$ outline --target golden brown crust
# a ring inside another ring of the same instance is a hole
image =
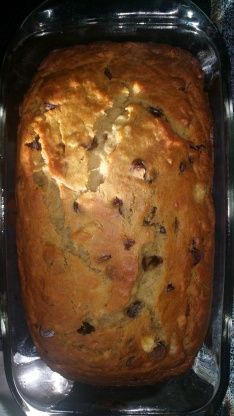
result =
[[[207,98],[203,90],[203,75],[196,60],[188,52],[167,46],[150,43],[106,43],[83,45],[52,52],[42,64],[22,105],[17,170],[17,196],[18,206],[17,241],[23,298],[30,330],[40,353],[50,367],[70,378],[96,384],[149,384],[181,373],[190,367],[206,333],[209,315],[212,280],[214,217],[211,189],[213,172],[212,159],[211,120]]]

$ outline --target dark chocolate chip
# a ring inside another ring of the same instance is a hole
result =
[[[116,197],[115,198],[113,201],[113,205],[115,206],[122,207],[123,206],[123,202],[120,198]]]
[[[53,337],[55,335],[55,331],[51,329],[44,329],[40,327],[39,332],[42,337],[49,338]]]
[[[112,255],[110,254],[106,254],[102,256],[101,255],[98,259],[98,262],[101,263],[107,261],[112,258]]]
[[[113,201],[113,205],[114,207],[118,207],[119,212],[122,216],[123,212],[122,209],[123,205],[123,202],[120,198],[116,197],[115,197]]]
[[[112,74],[109,68],[107,66],[104,70],[104,73],[106,77],[110,80],[112,79]]]
[[[159,230],[160,234],[166,234],[166,228],[164,226],[160,225],[159,226]]]
[[[45,103],[45,110],[48,111],[56,109],[58,106],[57,104],[49,103]]]
[[[138,170],[142,170],[142,169],[146,170],[146,167],[144,161],[140,159],[135,159],[132,161],[132,165],[133,169]]]
[[[179,229],[179,221],[177,217],[175,217],[174,224],[174,232],[177,233]]]
[[[139,300],[136,300],[136,301],[129,305],[126,309],[126,313],[129,318],[134,318],[138,316],[140,312],[143,307],[143,303]]]
[[[181,161],[180,165],[179,166],[179,171],[182,173],[186,170],[187,166],[187,165],[186,161]]]
[[[126,250],[130,250],[131,247],[135,244],[135,240],[131,239],[130,239],[126,238],[128,239],[123,240],[123,243]]]
[[[98,145],[97,137],[95,136],[94,136],[91,142],[84,147],[89,151],[95,149]]]
[[[40,139],[39,135],[35,136],[35,137],[32,142],[25,143],[26,146],[34,150],[40,151],[41,149],[41,145],[39,141]]]
[[[167,286],[166,291],[169,292],[176,290],[175,289],[174,285],[171,283],[170,282]]]
[[[157,208],[154,206],[153,206],[150,211],[148,215],[144,217],[143,224],[145,226],[152,226],[156,224],[155,221],[154,221]]]
[[[193,240],[189,250],[190,254],[191,253],[193,260],[193,266],[197,265],[203,258],[203,254],[202,250],[197,247],[195,241]]]
[[[190,148],[196,151],[197,151],[201,152],[206,150],[206,146],[203,144],[198,145],[194,144],[190,144],[190,146],[189,144]]]
[[[142,260],[142,266],[144,271],[152,270],[153,269],[163,263],[163,258],[159,256],[155,255],[151,256],[144,256]]]
[[[74,211],[77,213],[81,212],[80,211],[80,204],[76,201],[74,201],[73,206]]]
[[[150,359],[151,359],[155,361],[163,359],[165,357],[167,350],[165,343],[163,341],[159,341],[152,351],[149,353]]]
[[[157,117],[162,117],[164,115],[163,111],[159,108],[157,107],[149,106],[147,109],[153,116],[159,118]]]
[[[83,321],[81,326],[77,331],[79,334],[86,335],[91,333],[95,331],[95,327],[88,322],[87,321]]]

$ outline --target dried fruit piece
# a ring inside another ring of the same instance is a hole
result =
[[[106,77],[110,80],[112,79],[112,74],[109,68],[107,66],[104,70],[104,73]]]
[[[45,110],[48,111],[56,109],[58,106],[57,104],[49,103],[45,103]]]
[[[39,332],[42,337],[49,338],[53,337],[55,335],[55,331],[51,329],[44,329],[40,327],[39,330]]]
[[[159,224],[159,230],[160,234],[166,234],[166,228],[162,225]]]
[[[206,146],[203,144],[198,145],[194,144],[190,144],[190,146],[189,144],[190,148],[196,151],[197,151],[201,152],[206,150]]]
[[[32,142],[25,143],[26,146],[34,150],[40,151],[41,149],[41,145],[39,141],[40,139],[39,135],[35,136],[35,137]]]
[[[170,282],[167,286],[166,290],[167,292],[171,292],[171,291],[175,290],[175,288],[173,284],[171,283]]]
[[[181,174],[182,173],[186,170],[187,166],[186,160],[185,162],[184,160],[182,161],[181,162],[179,166],[179,170]]]
[[[113,205],[114,207],[118,207],[119,212],[122,216],[123,214],[122,208],[123,206],[123,202],[120,198],[116,197],[115,198],[113,201]]]
[[[88,322],[87,321],[83,321],[81,326],[77,331],[79,334],[86,335],[91,333],[95,331],[95,327]]]
[[[74,201],[73,206],[74,211],[77,213],[81,212],[80,211],[80,204],[76,201]]]
[[[135,170],[142,170],[142,169],[146,171],[146,167],[144,161],[141,159],[134,159],[132,162],[132,168]]]
[[[124,240],[123,239],[123,243],[126,250],[130,250],[131,247],[135,244],[135,240],[127,238]]]
[[[204,255],[201,249],[196,246],[196,244],[195,240],[193,240],[189,249],[190,254],[191,253],[193,260],[193,266],[197,265],[202,260]]]
[[[165,343],[163,341],[159,341],[153,349],[149,354],[150,359],[155,361],[163,359],[165,357],[167,350]]]
[[[137,317],[142,309],[143,308],[143,304],[140,300],[136,300],[136,301],[129,305],[126,309],[126,313],[128,317],[133,318]]]
[[[163,258],[159,256],[155,255],[151,255],[153,256],[144,256],[142,260],[142,266],[144,271],[152,270],[153,269],[163,263]]]
[[[159,118],[157,117],[162,117],[164,114],[162,110],[163,109],[161,109],[157,107],[149,106],[147,109],[153,116]]]

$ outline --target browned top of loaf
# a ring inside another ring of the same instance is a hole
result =
[[[203,91],[203,75],[195,58],[187,52],[168,46],[149,43],[113,43],[105,42],[53,51],[42,64],[22,105],[19,137],[17,198],[18,202],[18,251],[24,302],[30,328],[39,351],[51,367],[70,377],[94,383],[127,384],[150,383],[182,372],[190,366],[203,340],[207,326],[211,293],[214,215],[211,197],[212,167],[211,119],[206,95]]]

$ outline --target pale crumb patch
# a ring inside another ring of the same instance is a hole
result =
[[[177,319],[178,326],[182,329],[185,327],[186,323],[186,319],[185,315],[180,315]]]
[[[133,93],[136,95],[140,93],[142,89],[139,83],[138,82],[134,82],[132,89]]]
[[[108,138],[104,145],[104,152],[109,155],[109,154],[113,152],[122,139],[122,135],[118,127],[114,124],[112,127],[112,131],[107,133]]]
[[[124,127],[124,133],[126,137],[131,137],[132,133],[132,129],[130,125],[128,125]]]
[[[199,203],[203,202],[206,192],[206,190],[204,186],[200,183],[198,183],[195,185],[194,192],[194,196],[195,200]]]
[[[86,123],[85,124],[85,128],[88,133],[88,134],[90,137],[94,137],[96,133],[93,128],[93,125]],[[102,112],[103,114],[103,111]]]
[[[123,124],[127,123],[130,117],[130,114],[128,110],[125,110],[124,114],[122,114],[119,116],[117,118],[115,122],[115,124],[119,125],[123,125]]]
[[[175,354],[179,353],[179,346],[177,341],[176,340],[176,335],[173,335],[173,336],[170,343],[170,349],[169,351],[170,355],[177,355]]]
[[[153,337],[151,336],[144,336],[141,340],[141,345],[143,350],[148,353],[152,351],[153,351],[153,349],[155,345],[155,341]]]
[[[168,163],[168,164],[172,165],[172,163],[173,163],[171,158],[167,158],[166,160]]]
[[[102,159],[100,163],[99,170],[100,174],[104,177],[106,177],[108,174],[108,164],[106,160],[105,160],[103,155],[102,154],[101,159]]]
[[[124,87],[121,92],[123,94],[121,95],[128,96],[129,96],[129,89],[126,87]]]
[[[127,113],[128,111],[129,117],[130,119],[130,115],[134,112],[134,109],[133,105],[128,105],[126,108]]]

